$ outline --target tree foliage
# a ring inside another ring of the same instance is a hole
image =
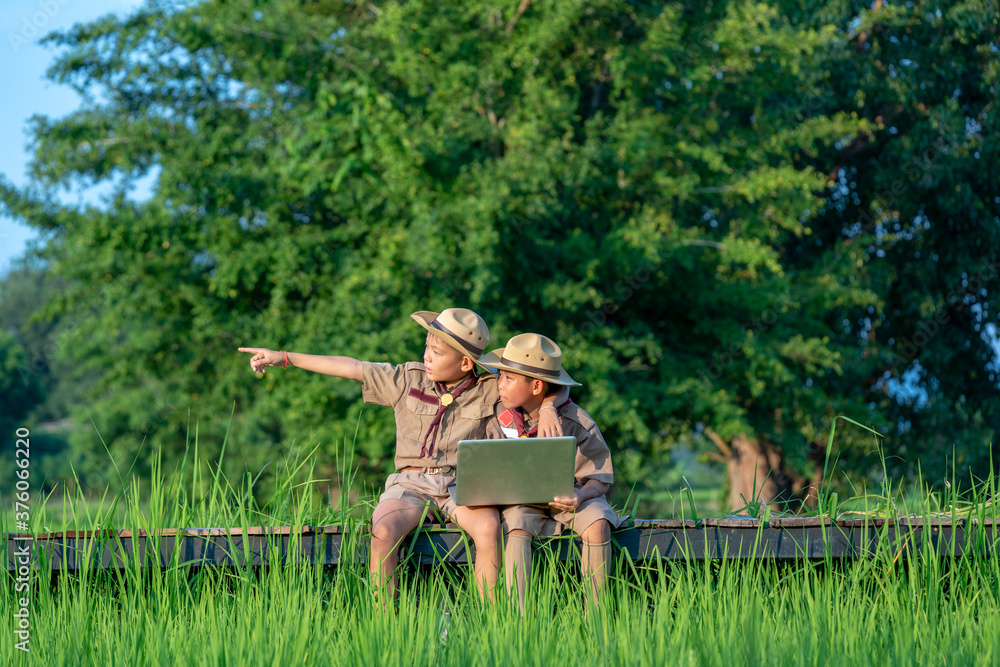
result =
[[[27,375],[22,381],[19,373],[27,363],[27,356],[24,349],[9,332],[0,331],[0,392],[0,399],[5,407],[0,419],[0,427],[7,438],[12,437],[15,430],[24,426],[21,422],[35,405],[41,402],[43,395],[38,380]]]
[[[740,2],[440,3],[244,2],[150,3],[127,19],[106,18],[48,38],[65,49],[49,76],[88,94],[91,102],[64,119],[34,119],[36,188],[1,187],[8,211],[48,234],[42,257],[66,283],[38,317],[63,318],[67,356],[100,381],[87,407],[116,455],[132,456],[151,443],[178,453],[194,420],[204,441],[219,443],[235,400],[233,431],[240,464],[253,469],[319,428],[327,455],[354,430],[362,403],[354,383],[289,371],[255,379],[234,348],[249,344],[398,362],[418,357],[422,338],[407,313],[464,304],[486,316],[497,344],[516,331],[539,331],[563,344],[569,371],[585,383],[576,395],[612,441],[623,492],[634,482],[652,486],[671,446],[684,438],[712,449],[742,436],[779,446],[789,470],[805,473],[835,414],[846,413],[879,426],[911,466],[924,459],[942,471],[941,445],[954,446],[961,463],[982,471],[996,424],[995,273],[971,283],[997,243],[996,23],[981,3]],[[371,480],[392,464],[391,416],[372,408],[364,413],[358,445]],[[58,185],[115,182],[115,192],[102,207],[65,207],[48,194]],[[844,465],[865,474],[870,439],[842,439]],[[131,183],[154,174],[153,197],[140,203],[129,197]],[[920,344],[915,336],[930,321],[940,325]],[[92,449],[96,437],[81,433],[75,446]]]

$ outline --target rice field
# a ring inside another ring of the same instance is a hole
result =
[[[397,605],[377,607],[363,563],[331,567],[275,564],[255,569],[188,568],[92,570],[76,574],[33,574],[27,591],[17,591],[10,575],[0,598],[0,614],[6,621],[0,651],[2,664],[116,665],[321,664],[354,665],[913,665],[1000,665],[1000,561],[980,551],[952,560],[925,554],[906,559],[888,548],[871,558],[852,561],[693,561],[617,562],[602,606],[585,612],[576,562],[557,562],[547,550],[538,550],[524,618],[501,593],[493,603],[479,600],[467,566],[403,564]],[[102,499],[70,498],[32,518],[34,531],[63,522],[77,529],[219,526],[358,524],[370,517],[370,505],[353,500],[348,491],[352,477],[348,455],[342,467],[343,491],[335,512],[312,487],[313,454],[287,460],[274,475],[273,496],[266,503],[254,500],[254,478],[231,483],[213,466],[198,465],[195,453],[170,474],[156,468],[147,488],[133,480]],[[924,513],[989,510],[992,487],[945,499],[924,494]],[[20,596],[30,596],[30,655],[15,648],[14,616]],[[5,511],[2,529],[12,530]],[[870,493],[881,509],[885,499]]]

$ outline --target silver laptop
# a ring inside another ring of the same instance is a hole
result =
[[[554,438],[512,438],[489,440],[464,440],[457,443],[456,504],[463,505],[547,504],[556,497],[567,497],[573,494],[576,447],[576,437],[566,436]]]

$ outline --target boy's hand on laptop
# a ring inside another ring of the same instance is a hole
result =
[[[581,493],[581,489],[575,489],[572,497],[556,497],[553,501],[549,503],[550,506],[560,511],[575,512],[583,500]]]
[[[583,486],[575,488],[572,497],[558,497],[548,504],[552,507],[560,511],[566,511],[575,512],[583,502],[604,495],[610,487],[610,484],[593,479],[589,479]]]

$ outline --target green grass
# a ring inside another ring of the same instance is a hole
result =
[[[377,610],[364,566],[271,565],[256,569],[141,569],[135,564],[119,572],[97,570],[33,578],[31,592],[31,656],[15,651],[11,623],[18,596],[11,578],[0,593],[0,617],[7,619],[0,655],[2,664],[137,665],[212,665],[223,664],[452,665],[547,664],[710,665],[990,665],[1000,663],[1000,562],[995,556],[997,544],[982,547],[958,559],[943,560],[927,552],[902,560],[891,545],[865,560],[776,563],[768,561],[617,563],[602,607],[586,615],[577,564],[554,561],[549,551],[538,551],[524,619],[504,596],[491,605],[479,601],[467,566],[402,566],[399,602],[393,610]],[[342,491],[335,510],[314,490],[314,453],[294,454],[271,470],[274,496],[262,503],[254,499],[255,476],[232,482],[219,473],[219,462],[199,463],[196,440],[189,459],[169,474],[156,467],[148,485],[132,479],[99,501],[65,496],[61,511],[33,517],[33,529],[62,520],[77,528],[180,528],[194,526],[294,525],[342,523],[354,528],[370,516],[370,505],[353,502],[348,492],[353,478],[350,449],[345,446],[338,468]],[[925,515],[941,510],[983,516],[995,489],[980,487],[962,495],[916,494]],[[889,507],[881,493],[900,491],[883,485],[861,507]],[[12,529],[5,517],[0,528]]]
[[[538,567],[524,619],[505,599],[494,605],[480,603],[463,568],[437,567],[427,577],[406,568],[397,612],[379,613],[373,605],[364,572],[353,565],[329,571],[316,567],[270,567],[254,571],[178,570],[63,577],[53,586],[39,584],[32,600],[32,658],[42,664],[356,664],[360,665],[629,664],[647,665],[920,664],[996,665],[1000,630],[997,560],[973,557],[947,566],[932,557],[893,565],[883,557],[839,567],[805,563],[783,568],[761,562],[695,563],[645,569],[622,566],[599,612],[585,616],[580,607],[581,592],[573,569],[554,564]],[[12,618],[12,597],[8,587],[0,602],[0,615]],[[15,657],[11,642],[4,642],[0,657],[8,665]],[[446,640],[442,641],[445,609],[449,615]]]

